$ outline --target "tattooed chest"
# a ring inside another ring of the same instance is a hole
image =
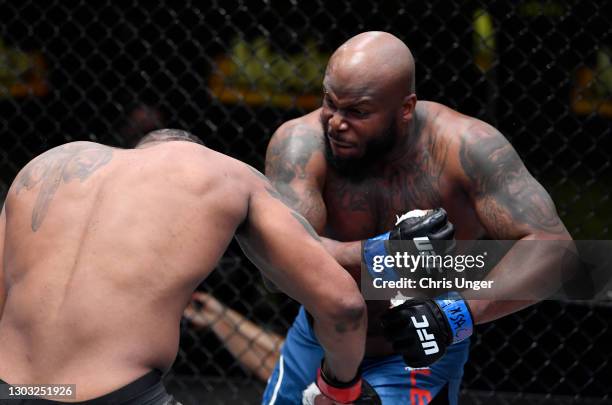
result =
[[[325,203],[327,210],[327,235],[340,240],[353,240],[367,238],[383,232],[389,229],[395,224],[396,214],[401,214],[412,209],[427,208],[440,206],[441,197],[438,185],[430,181],[412,177],[375,179],[369,179],[359,183],[354,183],[331,177],[327,182],[324,194]]]

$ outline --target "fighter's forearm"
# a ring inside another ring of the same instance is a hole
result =
[[[212,326],[217,335],[225,340],[235,337],[239,337],[236,347],[241,346],[243,341],[249,346],[260,348],[266,351],[273,351],[277,349],[282,339],[275,334],[267,332],[236,312],[226,307],[223,317],[219,318]]]
[[[507,300],[499,300],[471,299],[467,301],[474,320],[474,324],[480,324],[489,322],[503,317],[518,311],[538,302],[539,301]]]
[[[355,376],[354,370],[358,370],[364,354],[365,331],[366,331],[367,320],[364,312],[360,316],[359,327],[356,325],[349,325],[343,326],[333,321],[329,321],[315,318],[313,328],[318,340],[323,347],[325,352],[325,362],[327,366],[327,375],[337,380],[346,382],[352,380]]]
[[[341,242],[324,237],[322,237],[322,242],[327,251],[332,255],[339,264],[346,268],[360,266],[361,262],[361,241],[345,242]]]
[[[254,373],[264,380],[268,378],[273,368],[278,355],[279,348],[284,340],[277,335],[266,331],[254,324],[238,313],[226,307],[223,314],[212,324],[212,328],[215,333],[224,344],[228,351],[243,364],[246,368]]]
[[[488,275],[485,279],[494,281],[491,289],[465,292],[464,296],[468,302],[475,323],[479,324],[489,322],[520,310],[546,298],[557,291],[577,267],[574,245],[569,234],[565,234],[559,241],[559,235],[555,235],[555,240],[546,239],[546,235],[530,235],[518,241]]]

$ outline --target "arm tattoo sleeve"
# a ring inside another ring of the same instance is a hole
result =
[[[518,225],[522,224],[532,230],[554,233],[564,232],[564,227],[557,214],[554,204],[546,191],[530,174],[509,142],[495,129],[486,127],[474,130],[461,139],[460,160],[464,171],[472,185],[472,193],[480,205],[479,214],[484,220],[491,236],[499,239],[504,238],[515,239]]]
[[[308,219],[319,218],[322,214],[320,204],[320,190],[315,190],[306,168],[315,153],[322,153],[323,145],[319,133],[314,129],[308,126],[299,124],[290,127],[275,136],[268,149],[266,157],[266,174],[279,192],[283,195],[285,201]],[[299,182],[303,182],[303,187],[298,187]]]
[[[252,167],[248,165],[246,166],[258,177],[266,182],[267,184],[265,187],[266,192],[272,197],[278,200],[287,206],[293,216],[304,228],[310,235],[311,237],[321,243],[321,239],[313,228],[304,217],[293,209],[290,205],[286,198],[276,190],[265,176],[257,170]]]

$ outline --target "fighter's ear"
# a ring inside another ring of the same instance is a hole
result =
[[[412,120],[413,115],[416,105],[417,99],[416,94],[412,93],[404,97],[402,101],[402,120],[408,122]]]

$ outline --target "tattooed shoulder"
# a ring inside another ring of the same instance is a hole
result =
[[[271,185],[264,186],[266,191],[270,196],[284,204],[290,211],[293,216],[304,228],[310,235],[314,239],[320,242],[322,242],[318,234],[306,219],[299,213],[292,208],[289,201],[281,194]]]
[[[15,191],[17,195],[24,189],[29,190],[39,185],[40,186],[32,214],[32,231],[38,231],[46,215],[51,202],[56,192],[61,185],[75,179],[84,181],[100,168],[112,161],[113,149],[109,147],[87,142],[76,142],[78,143],[67,144],[53,149],[41,155],[28,164],[18,175],[15,181]]]
[[[322,187],[324,172],[324,167],[309,165],[317,155],[324,162],[324,147],[322,129],[312,125],[297,122],[283,125],[275,134],[269,144],[266,156],[266,175],[290,205],[308,217],[315,216],[320,216],[320,209],[312,206],[309,194],[321,194],[317,190]],[[297,183],[301,183],[298,190]]]
[[[510,164],[514,169],[517,166],[523,166],[522,162],[510,144],[498,130],[485,124],[474,124],[467,129],[466,133],[462,134],[461,138],[459,154],[461,165],[466,176],[475,184],[478,191],[484,191],[487,185],[482,183],[485,181],[491,181],[495,173],[499,172],[502,166],[506,167]]]
[[[315,153],[323,153],[324,147],[322,136],[322,131],[305,124],[294,124],[279,129],[269,144],[266,156],[266,174],[271,178],[273,182],[281,182],[288,183],[297,178],[302,178],[306,176],[306,167]]]
[[[525,226],[533,230],[556,233],[564,232],[564,228],[558,216],[553,202],[547,192],[529,173],[516,151],[500,132],[485,123],[478,123],[469,128],[467,133],[462,135],[459,154],[461,166],[470,184],[470,192],[479,203],[479,215],[484,221],[492,237],[514,239],[517,226]]]

